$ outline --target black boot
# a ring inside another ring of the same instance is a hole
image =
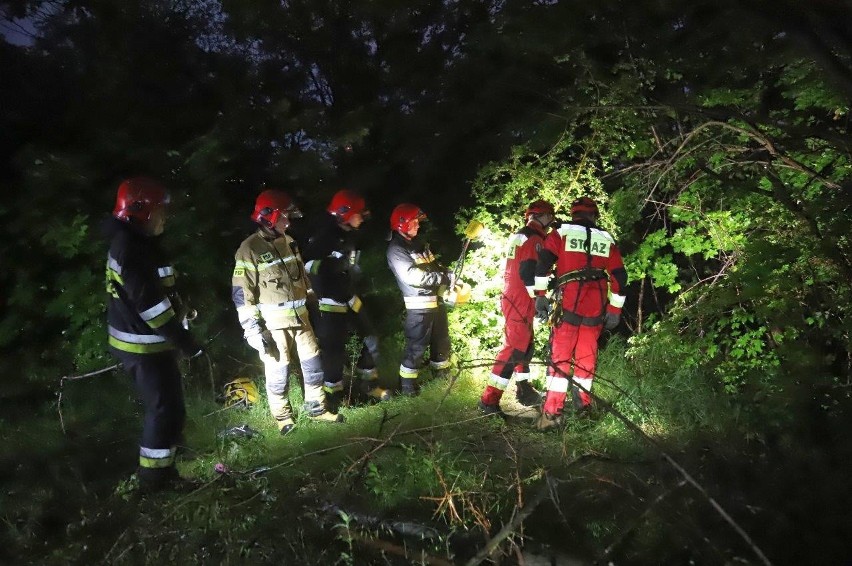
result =
[[[593,400],[589,394],[581,390],[576,386],[571,386],[571,392],[573,405],[577,418],[595,418],[597,415],[596,408]]]
[[[137,477],[139,481],[139,489],[141,493],[148,494],[173,490],[180,490],[184,481],[179,475],[177,469],[173,466],[169,466],[162,468],[153,468],[139,467],[137,470]]]
[[[505,419],[506,415],[501,409],[498,405],[487,405],[481,399],[478,403],[478,408],[481,413],[486,416],[495,415],[501,418]]]
[[[522,405],[526,407],[536,407],[542,404],[542,394],[531,385],[527,380],[516,382],[516,400]]]
[[[411,397],[419,395],[419,389],[418,380],[415,378],[400,378],[401,393],[402,395]]]
[[[332,392],[326,392],[325,397],[325,407],[329,412],[337,414],[339,410],[343,404],[344,392],[341,390],[337,390]]]

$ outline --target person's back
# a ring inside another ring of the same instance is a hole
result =
[[[174,292],[175,274],[159,247],[158,238],[164,231],[168,193],[161,184],[146,178],[131,178],[120,184],[112,217],[105,225],[105,234],[110,240],[107,262],[108,322],[108,341],[111,354],[121,361],[124,369],[132,378],[145,412],[139,455],[138,479],[143,490],[150,491],[171,487],[179,478],[175,465],[176,446],[184,425],[185,411],[180,372],[177,362],[178,353],[191,358],[200,354],[203,350],[181,324],[184,314],[178,295]]]
[[[596,203],[588,197],[581,197],[573,202],[571,207],[572,221],[561,226],[549,234],[538,256],[535,283],[536,292],[543,293],[548,287],[552,265],[556,264],[554,287],[557,296],[561,296],[551,340],[551,364],[549,368],[548,388],[542,413],[536,424],[540,430],[548,430],[561,425],[563,408],[567,392],[571,390],[575,409],[582,414],[588,414],[592,401],[590,394],[597,362],[598,339],[604,327],[611,329],[617,325],[625,298],[622,294],[627,279],[620,253],[611,235],[596,226],[599,211]],[[536,298],[537,304],[548,302],[543,295]]]

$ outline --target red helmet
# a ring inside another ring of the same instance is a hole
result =
[[[344,189],[337,192],[333,197],[326,210],[333,215],[341,222],[348,222],[355,214],[360,214],[364,215],[366,204],[364,198],[351,190]]]
[[[403,233],[407,233],[410,228],[410,223],[414,220],[424,220],[427,218],[425,213],[416,205],[408,203],[404,203],[396,206],[393,210],[390,217],[390,226],[392,230]]]
[[[583,196],[575,200],[571,205],[571,209],[570,209],[572,217],[583,214],[590,215],[597,217],[599,216],[599,211],[596,202],[591,198]]]
[[[169,194],[163,185],[152,179],[143,177],[136,177],[122,181],[118,188],[115,207],[113,213],[115,218],[128,222],[132,219],[142,223],[148,222],[153,211],[158,208],[163,207],[170,202]]]
[[[539,199],[529,204],[525,213],[525,221],[529,222],[530,217],[545,214],[555,215],[555,210],[553,205],[548,201]]]
[[[288,194],[282,191],[273,189],[268,189],[260,193],[257,197],[254,210],[251,216],[252,220],[270,227],[275,225],[282,214],[286,215],[290,218],[297,218],[301,217],[301,213]]]

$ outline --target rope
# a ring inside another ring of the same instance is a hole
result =
[[[64,436],[66,431],[62,409],[62,404],[64,388],[65,383],[69,381],[78,381],[117,370],[123,368],[123,364],[120,362],[101,369],[79,375],[61,376],[57,397],[57,408],[61,429]],[[216,390],[213,369],[213,363],[211,358],[205,349],[204,354],[206,359],[212,394],[215,396]],[[224,332],[224,327],[204,343],[205,348]]]

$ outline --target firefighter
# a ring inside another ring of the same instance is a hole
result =
[[[300,217],[301,213],[287,194],[279,190],[269,189],[259,194],[251,217],[260,227],[243,241],[236,253],[232,284],[232,296],[247,343],[258,352],[265,368],[266,388],[270,410],[282,436],[294,428],[294,418],[288,398],[290,367],[298,357],[304,381],[304,403],[302,410],[310,419],[318,421],[342,422],[342,416],[327,410],[323,388],[323,374],[317,341],[308,317],[307,302],[312,291],[297,245],[286,232],[292,218]]]
[[[137,475],[142,491],[154,491],[174,486],[179,477],[175,465],[176,445],[182,433],[185,420],[185,407],[177,355],[196,358],[203,350],[182,324],[187,312],[175,290],[175,273],[161,249],[159,237],[164,231],[169,196],[164,186],[151,179],[139,177],[125,180],[119,185],[113,214],[106,226],[106,233],[110,239],[106,270],[106,286],[108,294],[108,342],[110,351],[121,363],[133,381],[144,411]]]
[[[538,252],[542,249],[545,236],[555,217],[553,205],[545,200],[537,200],[529,204],[525,212],[525,226],[510,239],[507,251],[503,291],[501,295],[501,308],[505,321],[503,346],[498,355],[489,380],[479,402],[479,410],[486,414],[502,414],[499,404],[513,374],[516,382],[516,397],[520,404],[529,407],[538,406],[541,402],[541,393],[530,384],[530,363],[534,348],[533,323],[536,312],[532,285],[526,286],[523,279],[533,282]]]
[[[423,363],[423,356],[428,346],[430,352],[430,363],[433,369],[443,371],[450,367],[450,343],[446,308],[442,296],[445,290],[452,287],[451,274],[436,259],[425,242],[417,237],[421,221],[426,221],[426,216],[419,207],[413,204],[406,203],[395,206],[390,217],[391,236],[387,252],[388,264],[396,279],[404,300],[406,311],[404,330],[406,343],[399,371],[401,394],[412,396],[419,394],[418,376]]]
[[[343,371],[347,358],[347,338],[351,330],[355,330],[362,342],[357,368],[361,393],[369,399],[380,401],[390,399],[390,391],[379,386],[376,365],[379,355],[379,340],[357,293],[360,251],[357,247],[356,233],[369,213],[364,198],[352,191],[344,189],[337,192],[331,200],[313,235],[309,239],[305,249],[306,268],[318,299],[318,313],[315,313],[314,324],[321,351],[326,396],[331,406],[339,406],[343,393]]]
[[[536,425],[539,431],[561,426],[563,419],[563,406],[570,386],[574,408],[578,414],[587,414],[592,402],[590,395],[596,366],[598,339],[604,327],[611,330],[618,325],[625,300],[624,292],[627,277],[620,252],[610,234],[596,225],[599,214],[597,204],[590,197],[581,197],[571,204],[571,221],[563,224],[546,237],[543,248],[538,255],[534,281],[537,317],[555,319],[551,340],[551,364],[548,369],[548,385],[544,404]],[[553,284],[556,312],[550,313],[550,301],[544,294],[549,285],[551,268],[556,264]]]

